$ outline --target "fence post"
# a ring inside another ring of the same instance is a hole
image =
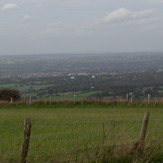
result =
[[[13,97],[12,96],[10,102],[12,105],[13,101]]]
[[[126,97],[127,102],[128,101],[129,95],[127,92]]]
[[[144,117],[142,123],[141,129],[139,135],[139,137],[137,141],[134,145],[132,149],[132,152],[136,151],[134,150],[141,152],[144,150],[144,145],[146,134],[148,124],[150,113],[151,112],[145,112]]]
[[[74,105],[76,102],[76,94],[74,92]]]
[[[26,118],[24,122],[24,134],[22,147],[21,154],[21,158],[20,163],[26,163],[27,162],[27,158],[29,145],[31,130],[31,119],[30,118]]]
[[[50,94],[50,106],[52,103],[52,96]]]
[[[147,98],[149,102],[150,100],[150,94],[148,94],[148,98]]]
[[[30,95],[29,100],[29,105],[33,104],[32,103],[32,97]]]
[[[139,138],[139,142],[140,146],[142,146],[143,149],[144,147],[144,143],[146,135],[147,128],[150,114],[151,113],[147,112],[144,114],[143,122],[142,120],[142,126],[140,132]]]

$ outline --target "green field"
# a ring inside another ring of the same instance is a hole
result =
[[[29,151],[28,162],[49,163],[53,161],[60,162],[57,160],[61,160],[64,162],[69,162],[65,160],[78,158],[82,158],[88,155],[90,159],[93,159],[99,150],[97,147],[101,145],[108,146],[117,146],[117,151],[120,151],[119,146],[126,147],[124,146],[131,147],[133,142],[137,140],[139,133],[144,112],[150,111],[150,118],[146,140],[146,147],[151,149],[155,149],[163,153],[163,109],[161,106],[153,107],[149,107],[133,106],[129,107],[114,106],[86,105],[74,105],[72,108],[52,105],[38,106],[28,106],[22,105],[18,106],[0,106],[0,163],[19,163],[23,132],[23,122],[26,117],[32,118],[32,130]],[[101,144],[104,134],[109,129],[109,133],[105,140],[105,144]]]
[[[42,90],[40,89],[44,89],[49,87],[53,85],[47,84],[42,84],[42,83],[38,81],[36,82],[29,82],[25,84],[18,84],[14,83],[6,84],[0,84],[0,89],[17,89],[21,92],[22,96],[22,98],[28,98],[30,95],[34,99],[42,100],[42,99],[46,100],[50,99],[50,95],[45,93],[43,95],[39,96],[38,97],[38,92]],[[83,100],[94,94],[101,92],[99,91],[88,91],[82,92],[78,91],[80,92],[69,92],[57,93],[51,97],[53,101],[54,100]]]
[[[61,93],[57,94],[57,95],[52,97],[52,100],[83,100],[90,96],[99,92],[101,91],[89,91],[87,92],[75,92]],[[48,96],[47,99],[49,98]]]
[[[14,83],[4,84],[0,84],[0,88],[11,89],[18,89],[22,92],[26,91],[32,88],[34,88],[36,90],[42,89],[48,87],[52,85],[45,84],[41,84],[38,82],[34,84],[30,82],[29,83],[23,84]]]

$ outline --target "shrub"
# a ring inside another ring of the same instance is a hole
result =
[[[3,89],[1,90],[0,91],[0,100],[9,101],[10,101],[12,96],[14,102],[15,101],[22,99],[21,98],[21,94],[19,90],[9,89]]]

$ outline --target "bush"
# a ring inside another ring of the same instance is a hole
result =
[[[10,101],[12,96],[14,102],[15,101],[16,101],[21,99],[21,95],[20,91],[16,90],[6,89],[2,89],[4,90],[0,90],[0,100],[9,101]]]

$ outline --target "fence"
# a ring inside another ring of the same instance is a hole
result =
[[[10,138],[1,137],[0,140],[2,146],[1,149],[1,153],[7,153],[8,156],[7,147],[14,150],[13,154],[11,153],[9,155],[15,155],[15,149],[17,149],[16,154],[20,156],[20,163],[32,162],[40,160],[54,162],[57,160],[57,162],[75,162],[93,159],[98,160],[105,150],[113,150],[118,149],[118,151],[124,152],[124,151],[130,154],[137,152],[141,153],[147,149],[146,147],[150,147],[153,145],[158,145],[162,150],[163,144],[163,130],[162,120],[149,120],[149,113],[145,113],[144,116],[143,121],[110,121],[106,122],[84,123],[56,123],[52,122],[48,123],[34,122],[27,118],[25,120],[24,126],[22,122],[8,123],[1,123],[0,126],[1,131],[4,127],[4,130],[9,127],[12,133],[12,128],[16,127],[19,129],[24,127],[24,137],[18,134],[14,137]],[[128,133],[128,128],[124,128],[123,126],[133,127]],[[150,132],[146,135],[147,129],[148,126]],[[60,130],[61,135],[57,135],[57,132]],[[48,155],[45,151],[49,152],[52,151]],[[66,156],[63,160],[63,153]],[[81,126],[83,131],[81,134]],[[16,145],[18,148],[13,147]],[[39,151],[41,153],[38,155]],[[6,144],[4,143],[6,140]],[[74,134],[71,133],[74,132]],[[57,152],[60,151],[60,153]]]
[[[144,101],[149,102],[154,100],[155,102],[156,98],[153,97],[152,99],[150,94],[147,95],[147,97],[145,97],[140,100],[140,98],[136,99],[135,97],[134,99],[134,94],[130,92],[131,93],[127,93],[125,98],[123,97],[124,98],[120,97],[122,98],[117,97],[119,98],[115,97],[109,98],[111,102],[112,101],[113,101],[114,98],[114,102],[116,98],[116,101],[121,101],[123,100],[129,102],[133,103],[131,102],[135,101]],[[75,92],[70,95],[73,97],[69,98],[65,99],[65,98],[62,100],[60,101],[64,101],[69,100],[73,102],[74,104],[79,101],[84,102],[82,101],[86,101],[88,100],[89,102],[88,98],[79,98],[79,99],[77,98],[78,94]],[[52,97],[54,96],[50,95],[51,96],[47,97],[47,102],[48,100],[49,104],[52,104],[53,100],[54,101]],[[32,96],[29,96],[29,98],[27,98],[27,100],[29,103],[30,106],[32,104],[32,100],[34,101],[36,100],[33,100]],[[98,100],[103,99],[104,102],[105,101],[110,101],[108,100],[104,100],[105,99],[109,99],[104,97],[102,98],[93,98],[98,101]],[[158,97],[157,98],[158,100]]]
[[[6,101],[0,101],[0,107],[16,106],[20,106],[24,105],[24,107],[29,107],[36,106],[40,107],[45,106],[53,107],[51,106],[70,108],[74,108],[78,106],[88,107],[91,106],[91,107],[98,106],[98,108],[100,104],[100,107],[110,107],[114,106],[127,107],[145,107],[143,106],[152,107],[162,107],[163,105],[163,99],[154,99],[149,101],[145,100],[144,101],[136,100],[130,101],[121,99],[117,100],[107,100],[97,99],[94,99],[90,100],[78,100],[74,101],[70,100],[59,100],[55,101],[43,100],[24,100],[12,102]]]

